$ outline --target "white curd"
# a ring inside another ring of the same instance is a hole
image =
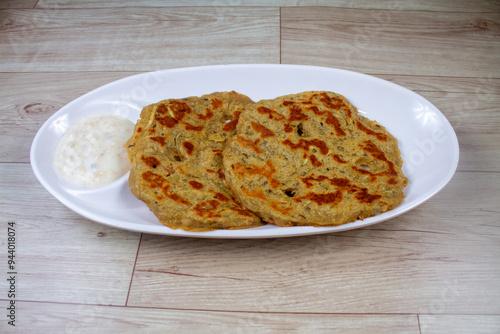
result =
[[[55,152],[54,163],[63,178],[72,184],[84,186],[100,186],[111,182],[122,176],[130,169],[131,165],[128,159],[126,150],[124,146],[126,142],[132,135],[134,124],[125,117],[114,115],[94,115],[81,120],[66,132],[59,142]]]

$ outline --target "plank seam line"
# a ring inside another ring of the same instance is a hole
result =
[[[141,233],[141,236],[139,241],[135,259],[133,269],[132,271],[126,298],[125,305],[123,306],[127,307],[128,305],[129,298],[132,285],[135,272],[137,264],[138,257],[143,237],[143,233]]]

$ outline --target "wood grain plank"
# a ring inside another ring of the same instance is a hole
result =
[[[478,101],[474,105],[476,106],[484,100],[489,100],[500,94],[500,80],[489,76],[485,78],[465,77],[450,77],[411,75],[389,74],[379,74],[375,76],[392,82],[419,93],[426,92],[449,93],[464,93],[472,95],[478,95],[473,99]]]
[[[0,11],[0,25],[3,29],[0,39],[1,58],[0,71],[7,72],[74,71],[143,71],[167,68],[213,64],[242,63],[279,63],[279,8],[237,8],[223,7],[211,8],[197,7],[193,8],[131,8],[63,10],[59,8],[44,10],[8,10]]]
[[[0,3],[0,9],[19,8],[34,8],[37,3],[38,0],[2,0]]]
[[[470,13],[415,11],[399,11],[365,10],[337,8],[282,8],[282,58],[282,63],[319,65],[343,68],[373,74],[393,74],[472,77],[500,77],[500,66],[498,62],[500,55],[500,13]]]
[[[38,333],[42,332],[59,333],[132,333],[142,332],[153,333],[252,333],[385,333],[391,332],[415,334],[419,333],[416,315],[366,315],[292,314],[270,314],[239,312],[215,312],[174,310],[122,307],[106,307],[102,306],[20,302],[18,306],[20,314],[17,329],[23,333]]]
[[[487,334],[489,333],[496,334],[500,332],[500,315],[440,315],[442,314],[434,315],[429,315],[420,315],[419,318],[421,334],[439,334],[443,333],[466,334],[472,334],[476,333]]]
[[[411,1],[397,0],[376,1],[370,0],[359,0],[355,1],[349,0],[241,0],[237,1],[227,0],[183,0],[171,1],[151,0],[147,1],[141,0],[108,1],[90,0],[40,0],[37,5],[37,8],[52,8],[56,7],[69,8],[91,8],[114,7],[127,7],[131,6],[148,7],[208,6],[261,6],[284,7],[294,7],[317,6],[374,9],[411,10],[429,10],[436,11],[495,12],[499,10],[500,6],[497,2],[485,0],[480,1],[474,0],[437,1],[429,0],[415,0]]]
[[[19,274],[18,324],[20,332],[162,332],[245,333],[264,332],[283,333],[495,333],[500,331],[500,226],[499,218],[500,162],[499,103],[500,89],[500,3],[496,1],[451,0],[379,1],[322,0],[156,1],[10,0],[0,2],[0,168],[0,217],[17,223]],[[198,240],[147,235],[143,237],[128,302],[125,306],[140,235],[106,227],[82,218],[59,203],[36,181],[27,162],[31,140],[42,123],[60,107],[95,87],[139,71],[195,65],[254,62],[278,63],[283,62],[346,68],[374,74],[414,90],[436,105],[448,118],[457,132],[461,146],[460,170],[445,189],[418,208],[395,219],[363,229],[328,235],[283,239],[255,240]],[[0,290],[7,291],[7,281],[2,280]],[[5,237],[0,238],[0,248],[6,249]],[[0,332],[11,330],[1,321]],[[5,296],[0,296],[0,305],[6,305]]]
[[[500,141],[500,133],[492,134],[494,133],[484,134],[459,133],[458,137],[460,148],[460,161],[457,170],[460,171],[493,171],[498,172],[498,168],[500,159],[498,144]],[[497,174],[492,174],[493,177]]]
[[[431,200],[413,211],[392,220],[372,227],[328,235],[294,238],[259,240],[204,240],[143,236],[129,299],[130,306],[215,310],[238,310],[263,312],[400,313],[430,313],[437,308],[440,313],[493,314],[500,312],[500,305],[496,302],[500,296],[500,229],[497,193],[500,189],[500,182],[487,173],[458,173],[449,185]]]
[[[5,223],[13,220],[16,224],[16,254],[18,278],[16,300],[43,301],[113,305],[125,305],[132,272],[134,265],[140,237],[140,233],[133,233],[103,226],[85,219],[66,208],[47,192],[37,181],[28,164],[14,164],[0,163],[0,188],[1,194],[0,215]],[[7,291],[7,280],[0,280],[0,290]],[[2,236],[0,244],[1,249],[7,249],[7,240]]]

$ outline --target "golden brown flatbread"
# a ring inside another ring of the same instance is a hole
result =
[[[198,97],[165,100],[146,107],[142,110],[140,118],[135,126],[133,135],[126,144],[132,165],[129,180],[130,189],[135,196],[145,202],[162,223],[170,228],[194,231],[205,231],[217,229],[234,229],[255,227],[262,225],[261,219],[239,205],[225,185],[222,167],[222,152],[229,138],[234,134],[239,115],[245,108],[253,103],[248,97],[234,92],[220,92]]]
[[[261,101],[248,107],[241,113],[235,134],[223,151],[225,180],[229,188],[242,206],[258,215],[265,221],[282,226],[307,225],[318,226],[330,226],[343,224],[382,213],[399,205],[404,198],[403,189],[408,181],[401,169],[403,163],[396,139],[382,126],[358,114],[357,109],[344,97],[335,93],[310,91]]]

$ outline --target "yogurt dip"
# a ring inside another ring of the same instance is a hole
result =
[[[131,167],[124,145],[133,133],[134,124],[123,116],[104,114],[90,116],[80,121],[67,131],[60,140],[55,152],[54,162],[57,169],[63,178],[70,183],[81,186],[89,186],[93,187],[105,185],[123,176]]]

